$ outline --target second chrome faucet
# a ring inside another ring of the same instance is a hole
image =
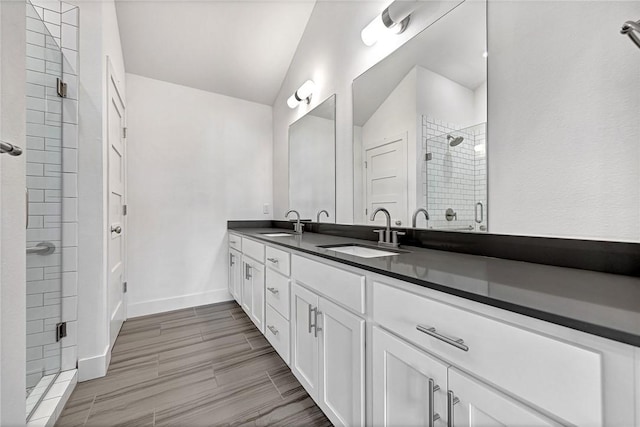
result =
[[[383,208],[376,208],[372,213],[370,217],[370,221],[374,221],[377,213],[380,212],[384,213],[386,217],[386,229],[374,230],[374,232],[377,232],[379,236],[378,244],[382,246],[398,247],[398,236],[404,235],[406,233],[393,230],[391,230],[391,218],[390,214],[387,209]]]

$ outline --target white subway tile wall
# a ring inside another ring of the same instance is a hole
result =
[[[55,0],[34,0],[27,4],[27,44],[26,48],[27,80],[27,180],[29,211],[27,235],[27,248],[47,240],[55,245],[55,252],[49,255],[32,254],[27,256],[27,402],[27,415],[31,412],[48,386],[48,382],[61,370],[75,369],[77,303],[77,158],[78,140],[77,117],[77,82],[78,8]],[[56,343],[56,325],[63,320],[67,320],[67,337]],[[67,84],[67,98],[58,97],[56,87],[58,77]],[[45,408],[37,408],[41,413]]]
[[[421,172],[423,203],[430,215],[427,227],[433,229],[487,232],[487,199],[485,142],[486,127],[485,123],[465,128],[427,116],[422,116],[422,150],[421,154],[422,168]],[[465,140],[452,148],[449,136],[456,138],[461,137]],[[448,221],[446,213],[450,208],[456,216]]]

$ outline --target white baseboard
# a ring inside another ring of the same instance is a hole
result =
[[[86,358],[78,358],[78,380],[80,382],[102,377],[106,375],[107,369],[110,362],[111,354],[109,346],[107,346],[102,354]]]
[[[225,288],[201,293],[183,295],[172,297],[141,302],[127,305],[127,317],[130,318],[176,310],[197,306],[232,300],[233,298]]]

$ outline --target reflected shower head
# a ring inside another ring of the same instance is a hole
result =
[[[464,139],[462,136],[454,137],[451,135],[447,135],[447,141],[448,141],[450,146],[453,147],[454,147],[462,143]]]

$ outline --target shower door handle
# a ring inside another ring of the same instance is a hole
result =
[[[478,202],[475,206],[475,222],[478,223],[482,223],[484,219],[483,205],[482,202]],[[480,209],[480,219],[478,219],[478,206]]]

